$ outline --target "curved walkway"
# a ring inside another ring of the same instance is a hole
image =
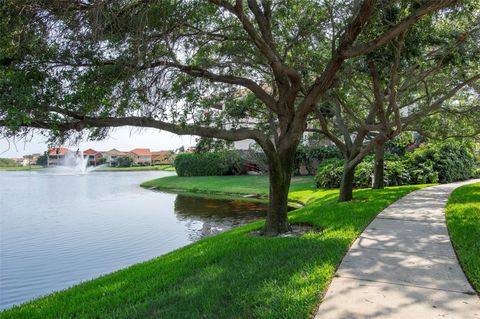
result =
[[[459,264],[450,241],[445,221],[444,209],[450,194],[457,187],[480,180],[471,180],[464,182],[446,184],[422,189],[409,194],[384,210],[365,230],[355,242],[344,258],[321,304],[315,317],[319,319],[400,318],[414,319],[419,318],[443,318],[480,319],[480,300],[467,280]]]

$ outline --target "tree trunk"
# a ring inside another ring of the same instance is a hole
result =
[[[274,236],[289,231],[290,227],[288,221],[288,194],[293,170],[294,164],[295,148],[284,154],[277,154],[269,156],[269,180],[270,184],[269,193],[269,202],[266,220],[264,230],[264,235],[269,236]]]
[[[385,142],[381,141],[375,144],[375,157],[374,170],[373,189],[383,189],[384,187],[384,154]]]
[[[352,167],[348,165],[350,163],[347,159],[345,162],[340,188],[339,202],[351,201],[353,199],[353,195],[354,177],[356,165]]]

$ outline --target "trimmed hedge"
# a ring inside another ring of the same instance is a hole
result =
[[[245,164],[236,151],[227,151],[225,152],[191,153],[186,153],[177,155],[174,162],[174,165],[178,176],[210,176],[231,175],[243,173],[245,172]]]
[[[411,153],[407,153],[404,157],[393,156],[386,154],[384,177],[385,186],[394,186],[412,184],[437,183],[437,182],[444,183],[468,179],[477,175],[476,161],[472,152],[465,146],[453,143],[443,143],[441,144],[432,144],[424,145],[417,149]],[[333,159],[324,161],[319,165],[315,179],[318,188],[338,188],[342,179],[344,160]],[[374,160],[373,156],[369,156],[355,168],[354,187],[359,188],[371,187],[372,183],[374,168]]]

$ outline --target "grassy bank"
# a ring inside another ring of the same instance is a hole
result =
[[[176,170],[175,169],[173,165],[157,165],[153,166],[142,166],[122,167],[102,167],[96,170],[99,171],[152,171],[157,170],[166,171],[170,171],[174,172]]]
[[[42,169],[45,167],[38,165],[34,165],[30,166],[24,166],[6,167],[0,167],[0,171],[20,171],[37,170]]]
[[[379,212],[394,201],[412,191],[424,187],[419,185],[388,188],[384,190],[361,189],[354,192],[354,201],[349,203],[337,203],[338,190],[313,190],[313,181],[306,179],[298,179],[292,185],[291,197],[304,202],[306,206],[290,214],[290,222],[295,223],[309,223],[322,228],[321,233],[310,233],[301,237],[269,238],[250,236],[251,231],[262,227],[263,221],[256,222],[200,241],[157,258],[73,287],[1,313],[0,318],[258,318],[307,318],[314,312],[334,273],[343,256],[353,241]],[[191,191],[195,184],[199,193],[202,187],[211,193],[229,192],[267,194],[267,186],[265,177],[217,177],[184,179],[167,177],[160,180],[146,182],[144,186],[160,185],[165,188],[178,189],[181,183]]]
[[[169,176],[148,181],[141,184],[142,187],[153,188],[170,191],[183,191],[192,193],[213,194],[248,195],[256,195],[260,197],[268,197],[269,180],[267,176],[212,176],[190,177]],[[309,196],[313,194],[315,190],[314,181],[313,177],[309,176],[305,177],[293,177],[290,188],[290,194],[289,198],[293,200],[305,202]]]
[[[463,269],[466,275],[476,291],[480,294],[480,183],[468,185],[459,188],[454,191],[450,197],[447,205],[446,212],[447,224],[450,236]]]

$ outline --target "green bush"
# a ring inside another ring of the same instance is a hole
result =
[[[334,159],[329,159],[322,161],[317,170],[317,173],[315,177],[316,184],[318,188],[339,188],[343,172],[344,161],[343,160],[332,158]]]
[[[406,185],[410,183],[411,179],[410,173],[406,164],[400,160],[399,156],[392,155],[390,156],[385,156],[384,167],[384,184],[387,186],[393,186]],[[374,156],[369,156],[356,167],[354,179],[354,187],[359,188],[367,188],[372,187],[374,171]]]
[[[396,186],[412,184],[434,183],[438,183],[438,172],[434,170],[432,161],[428,161],[424,163],[420,163],[413,165],[406,159],[399,161],[385,161],[384,182],[386,186]],[[323,162],[319,165],[315,179],[318,188],[339,188],[343,172],[344,160],[331,159]],[[355,170],[354,183],[354,187],[359,188],[366,188],[371,187],[374,170],[374,160],[370,157],[359,163]]]
[[[402,158],[397,155],[386,154],[385,159],[384,181],[386,186],[394,186],[412,184],[435,183],[439,182],[444,183],[467,179],[471,177],[480,177],[480,169],[475,169],[476,161],[472,151],[464,145],[453,143],[433,143],[422,146],[411,153],[406,153]],[[324,161],[319,165],[315,179],[318,188],[336,188],[340,186],[343,170],[343,160],[333,159]],[[373,156],[367,156],[357,167],[355,171],[354,183],[354,187],[359,188],[371,187],[374,168],[374,160]]]
[[[177,155],[174,162],[174,165],[178,176],[217,176],[222,175],[243,174],[246,172],[245,163],[237,151],[226,151],[224,152],[190,153],[186,153]]]
[[[339,188],[344,170],[344,160],[338,159],[327,159],[322,162],[317,169],[317,173],[315,177],[316,184],[318,188]],[[363,161],[356,167],[354,179],[354,187],[359,188],[371,187],[372,182],[373,166],[373,161]]]
[[[472,174],[472,176],[470,177],[475,178],[480,178],[480,167],[477,167]]]
[[[396,137],[392,140],[386,142],[385,144],[385,148],[386,154],[395,154],[400,156],[404,155],[406,151],[408,146],[412,144],[414,140],[412,132],[402,132],[401,134]]]
[[[438,173],[435,169],[432,161],[428,160],[428,161],[410,167],[409,171],[410,177],[410,182],[413,184],[438,183]]]
[[[411,183],[411,176],[409,168],[405,162],[398,160],[390,161],[385,161],[385,165],[384,178],[385,185],[391,186],[395,186],[406,185]]]
[[[19,166],[14,160],[5,158],[0,158],[0,167],[17,167]]]
[[[315,175],[318,164],[322,162],[327,159],[341,159],[342,155],[338,148],[334,145],[319,146],[315,147],[310,147],[301,145],[297,148],[294,166],[294,173],[299,175],[300,171],[300,166],[304,165],[310,175]]]
[[[438,181],[441,183],[445,183],[463,180],[465,180],[471,177],[474,171],[475,165],[475,158],[473,153],[467,146],[452,142],[448,143],[437,143],[425,144],[410,154],[407,154],[407,159],[410,163],[411,167],[420,167],[428,171],[427,167],[431,166],[438,175]]]
[[[372,186],[372,177],[374,169],[374,164],[373,160],[366,160],[357,165],[357,166],[355,170],[354,181],[354,187],[359,188],[367,188]]]
[[[133,166],[134,162],[132,158],[128,156],[122,156],[117,159],[114,164],[117,167],[129,167]]]

